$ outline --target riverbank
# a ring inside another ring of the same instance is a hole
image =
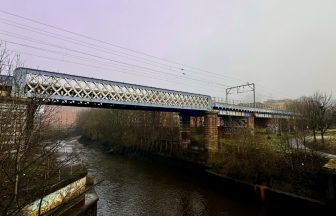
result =
[[[138,155],[138,157],[146,157],[147,159],[157,163],[161,163],[166,166],[170,166],[175,168],[182,169],[200,179],[206,183],[213,189],[217,190],[236,199],[241,199],[247,202],[251,202],[262,206],[269,209],[269,211],[276,212],[280,215],[287,214],[289,209],[291,213],[303,213],[308,215],[313,214],[321,214],[325,215],[332,214],[330,209],[326,202],[302,196],[267,187],[267,186],[255,184],[226,176],[219,173],[207,166],[180,159],[176,159],[171,157],[167,157],[163,155],[151,154],[144,155]]]
[[[72,142],[76,153],[79,153],[83,161],[87,166],[89,174],[95,176],[96,180],[105,180],[95,186],[95,189],[99,197],[98,208],[98,215],[116,215],[131,216],[138,215],[155,216],[159,215],[168,216],[175,216],[194,215],[198,216],[215,215],[228,215],[232,216],[251,215],[265,216],[271,215],[264,206],[227,195],[214,188],[208,183],[203,180],[204,175],[197,172],[189,171],[177,162],[174,166],[170,161],[158,156],[158,161],[152,157],[147,157],[130,154],[125,155],[111,154],[94,144],[81,144],[77,142]]]
[[[260,185],[256,185],[229,177],[218,173],[214,170],[207,166],[162,155],[147,153],[144,152],[140,154],[129,151],[122,153],[127,157],[136,158],[136,160],[147,160],[156,164],[160,164],[182,172],[186,172],[194,178],[200,180],[213,190],[220,191],[225,196],[229,196],[233,199],[244,200],[244,202],[253,203],[267,209],[268,212],[273,212],[272,215],[277,214],[279,215],[291,213],[304,213],[310,215],[310,213],[327,215],[331,213],[330,208],[323,202],[317,200],[277,190]],[[108,149],[96,143],[95,148],[99,148],[101,151],[108,152]],[[92,146],[92,144],[87,140],[85,140],[86,145]]]

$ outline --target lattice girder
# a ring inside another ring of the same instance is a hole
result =
[[[24,97],[42,97],[54,100],[69,100],[85,102],[90,102],[109,104],[116,104],[130,106],[152,107],[182,110],[185,109],[207,111],[211,109],[211,96],[170,90],[150,87],[110,81],[97,79],[64,74],[25,68],[18,68],[15,72],[15,76],[19,77],[21,81],[20,87],[24,93]]]

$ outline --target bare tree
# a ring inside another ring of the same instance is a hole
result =
[[[320,133],[321,137],[322,144],[325,144],[324,136],[327,130],[329,129],[333,122],[335,114],[336,113],[334,101],[332,100],[332,96],[330,93],[329,95],[325,93],[315,92],[312,98],[315,103],[315,108],[317,111],[317,127]]]
[[[303,97],[297,103],[300,108],[297,113],[301,114],[300,115],[300,120],[301,122],[306,124],[306,125],[313,134],[314,141],[315,145],[317,142],[317,138],[316,138],[318,127],[318,117],[319,109],[316,102],[313,97]]]
[[[59,156],[62,142],[58,141],[62,138],[63,133],[57,129],[54,117],[57,109],[48,106],[44,106],[38,98],[22,98],[20,88],[11,88],[15,85],[19,85],[18,81],[19,77],[14,76],[14,71],[16,67],[21,66],[20,57],[16,54],[11,52],[2,44],[0,44],[0,200],[0,215],[17,215],[30,203],[37,199],[41,199],[40,208],[44,196],[51,192],[60,181],[72,176],[64,174],[70,163],[77,158],[72,154],[64,155],[61,160]],[[71,174],[75,173],[76,169],[71,169]],[[62,172],[62,177],[59,176],[60,172]]]
[[[333,99],[331,94],[329,95],[325,93],[316,92],[311,96],[307,97],[303,97],[296,101],[292,103],[290,107],[292,112],[297,113],[296,122],[301,124],[301,127],[307,127],[312,134],[313,135],[314,143],[317,144],[317,133],[319,132],[321,136],[321,140],[323,145],[325,143],[324,136],[326,132],[335,121],[335,113],[336,111],[335,106],[335,102]],[[301,132],[306,130],[300,129]],[[309,135],[308,133],[304,135]]]

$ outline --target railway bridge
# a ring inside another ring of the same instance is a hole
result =
[[[279,110],[266,107],[254,107],[243,105],[239,105],[227,104],[208,95],[199,94],[132,84],[60,73],[46,71],[27,68],[16,68],[14,72],[13,76],[0,76],[0,98],[9,98],[17,97],[24,103],[32,99],[37,100],[43,104],[48,105],[73,106],[86,107],[141,110],[177,112],[180,116],[180,135],[182,142],[188,140],[188,135],[190,131],[190,116],[203,117],[205,129],[205,148],[209,151],[218,151],[218,126],[223,125],[229,119],[241,120],[246,122],[246,127],[253,128],[257,125],[266,125],[269,120],[283,118],[289,118],[292,114],[284,110]]]

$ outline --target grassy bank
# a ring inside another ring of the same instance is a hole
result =
[[[284,144],[286,138],[280,136],[263,134],[258,134],[252,135],[249,130],[238,134],[227,135],[221,138],[220,143],[220,152],[210,154],[208,164],[212,169],[216,173],[253,184],[263,185],[268,187],[286,192],[316,199],[324,199],[324,190],[325,180],[322,174],[322,167],[328,161],[322,158],[310,151],[306,151]]]

